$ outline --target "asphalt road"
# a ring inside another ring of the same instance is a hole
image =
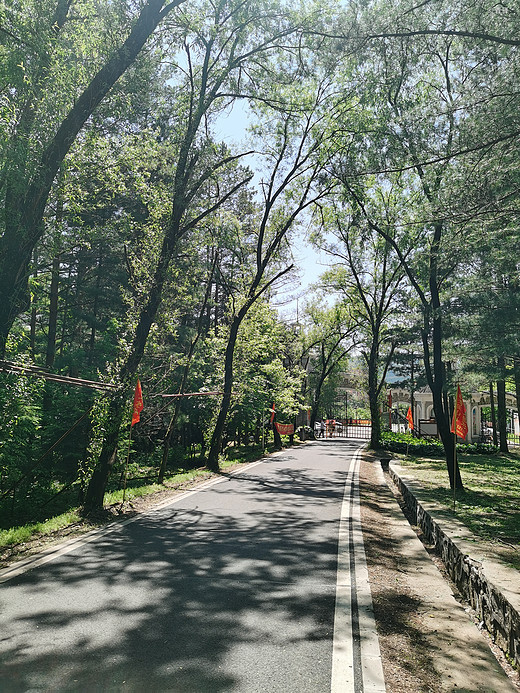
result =
[[[361,571],[354,576],[356,560],[364,557],[355,537],[357,521],[350,516],[356,500],[354,453],[359,441],[320,441],[269,458],[180,497],[168,505],[76,545],[73,549],[0,584],[0,692],[66,691],[189,692],[289,693],[384,690],[363,682],[360,647],[344,640],[370,641],[370,604],[361,596],[350,594],[351,585],[365,582]],[[350,552],[341,541],[357,544]]]

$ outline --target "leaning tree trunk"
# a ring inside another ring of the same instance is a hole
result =
[[[105,424],[106,430],[101,451],[94,470],[88,485],[84,501],[84,509],[88,512],[102,509],[105,491],[109,476],[117,457],[117,449],[119,437],[123,416],[125,409],[126,398],[122,393],[112,398],[110,403]]]
[[[134,378],[143,356],[149,332],[154,321],[161,301],[162,292],[173,247],[172,237],[165,239],[160,258],[149,294],[148,299],[141,311],[130,352],[119,373],[120,392],[111,399],[107,413],[106,430],[101,452],[86,492],[84,505],[86,510],[90,511],[102,508],[105,490],[116,456],[119,433],[126,405],[131,392]]]
[[[234,354],[240,326],[250,306],[248,301],[241,309],[232,322],[225,355],[224,380],[224,389],[220,409],[212,436],[210,446],[207,465],[210,470],[218,472],[220,470],[219,463],[219,458],[222,448],[222,443],[226,420],[230,407],[234,375],[233,370],[233,364]]]

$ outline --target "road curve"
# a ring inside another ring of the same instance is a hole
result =
[[[322,693],[363,693],[384,691],[378,645],[373,623],[360,526],[357,478],[359,441],[319,441],[278,454],[184,494],[149,513],[95,533],[23,565],[0,572],[0,690],[4,693],[24,691],[153,692]]]

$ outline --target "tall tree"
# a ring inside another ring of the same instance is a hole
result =
[[[25,14],[16,6],[3,15],[1,41],[19,63],[11,64],[4,91],[8,104],[3,112],[11,114],[2,122],[4,163],[1,180],[3,213],[0,241],[0,292],[3,298],[0,307],[0,356],[4,356],[9,332],[15,319],[28,305],[27,285],[30,272],[29,267],[34,247],[44,232],[44,214],[52,187],[61,165],[84,125],[126,70],[132,65],[160,22],[185,0],[147,0],[133,17],[123,11],[124,21],[118,24],[118,32],[111,31],[108,35],[117,38],[113,45],[102,45],[99,53],[103,58],[90,75],[86,69],[71,74],[69,66],[81,60],[83,23],[70,18],[72,9],[88,18],[90,3],[74,3],[70,0],[56,0],[56,2],[32,3],[32,12]],[[105,14],[109,22],[117,21],[119,8],[115,3],[113,16],[110,12]],[[105,26],[94,26],[98,32],[105,31]],[[68,85],[67,70],[72,78]],[[74,49],[71,56],[68,49],[72,45]],[[105,34],[97,33],[100,41]],[[79,26],[79,37],[74,33]]]
[[[85,499],[85,505],[89,510],[102,505],[107,480],[116,455],[118,436],[132,379],[143,357],[149,333],[159,308],[172,257],[178,249],[181,239],[235,195],[250,180],[251,175],[235,164],[246,152],[232,155],[226,146],[216,145],[211,135],[211,126],[216,115],[245,89],[245,82],[254,80],[264,68],[259,64],[262,57],[285,50],[290,37],[296,34],[298,23],[274,6],[230,0],[214,6],[210,4],[197,8],[197,18],[186,11],[177,25],[183,37],[184,61],[176,54],[183,77],[173,91],[172,118],[177,128],[173,137],[174,172],[171,190],[171,211],[163,227],[163,237],[149,278],[137,301],[137,316],[131,342],[118,373],[121,392],[110,401],[107,417],[106,433]],[[225,169],[229,172],[222,188],[220,176]],[[269,259],[276,248],[269,250]]]
[[[350,306],[347,302],[340,302],[332,306],[324,306],[318,299],[308,302],[305,312],[307,317],[304,333],[304,355],[308,355],[310,359],[308,367],[311,402],[310,426],[313,431],[320,410],[323,404],[324,394],[327,382],[344,367],[346,356],[355,348],[357,341],[357,324]],[[327,281],[324,286],[329,286]]]
[[[225,357],[224,390],[221,406],[212,437],[208,461],[210,469],[219,470],[218,462],[226,419],[230,407],[234,375],[234,352],[241,324],[254,303],[269,290],[280,279],[292,270],[292,264],[278,270],[276,265],[280,260],[280,252],[287,236],[300,216],[330,190],[330,186],[317,189],[314,184],[315,180],[322,171],[327,149],[327,134],[322,125],[329,84],[324,80],[301,98],[292,88],[286,90],[284,103],[271,110],[271,118],[267,121],[264,108],[262,113],[267,124],[260,128],[264,149],[265,165],[267,172],[261,182],[263,198],[254,227],[250,231],[250,251],[254,259],[251,275],[247,277],[242,287],[242,295],[237,298],[233,311]]]
[[[321,245],[322,249],[331,255],[336,267],[322,277],[321,282],[326,289],[340,295],[346,303],[351,306],[350,311],[357,325],[358,343],[367,367],[368,381],[368,395],[372,422],[370,446],[375,449],[380,447],[381,428],[380,413],[380,397],[399,337],[399,333],[407,320],[403,289],[405,272],[391,245],[360,217],[355,207],[349,211],[347,207],[342,214],[339,209],[332,214],[332,218],[326,226],[329,236],[326,244]],[[390,235],[395,236],[395,228],[401,213],[398,196],[392,188],[374,191],[371,208],[373,215],[381,219]]]

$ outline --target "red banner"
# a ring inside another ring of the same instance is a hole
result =
[[[143,409],[143,400],[141,386],[138,378],[137,382],[134,395],[133,408],[132,415],[131,426],[140,421],[140,413]]]
[[[281,435],[293,435],[294,433],[294,425],[292,424],[281,424],[275,421],[275,425],[278,431]]]
[[[460,388],[459,384],[458,386],[457,393],[453,415],[451,428],[451,432],[456,434],[459,438],[465,439],[467,435],[468,431],[466,416],[466,410]]]
[[[413,430],[414,428],[413,417],[411,407],[409,407],[406,417],[408,422],[408,426],[410,430]]]

